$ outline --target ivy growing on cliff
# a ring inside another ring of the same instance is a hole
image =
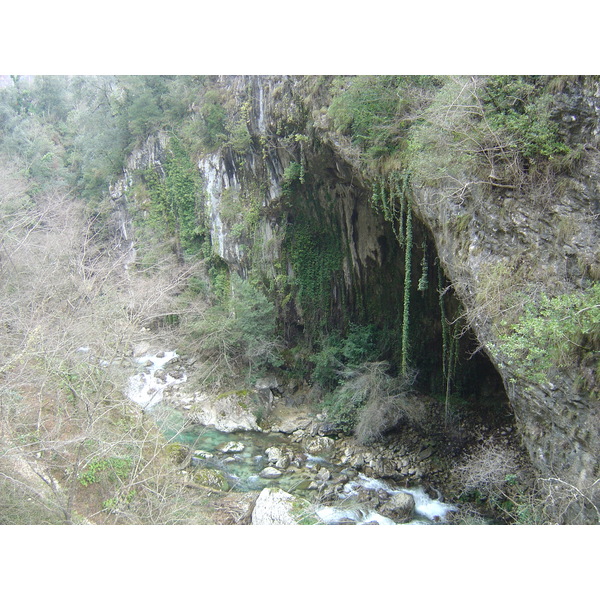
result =
[[[204,221],[203,206],[201,200],[199,175],[181,142],[176,138],[172,138],[169,144],[168,155],[164,165],[164,178],[156,170],[150,169],[145,172],[143,178],[146,184],[152,202],[150,206],[151,217],[157,227],[166,229],[167,235],[174,237],[176,252],[181,259],[186,254],[193,254],[199,251],[203,240],[206,236],[206,226]]]
[[[305,313],[306,320],[314,325],[319,324],[327,313],[332,277],[341,270],[343,256],[339,236],[323,225],[304,223],[298,222],[289,227],[289,237],[286,244],[298,289],[298,299]]]
[[[410,310],[411,294],[412,272],[412,246],[413,242],[412,221],[412,202],[410,194],[407,194],[406,239],[405,240],[405,268],[404,289],[403,310],[402,333],[402,349],[401,372],[403,377],[407,377],[409,369],[410,351],[410,341],[409,337],[410,331]]]
[[[407,138],[407,133],[415,122],[416,116],[423,106],[429,102],[429,98],[440,85],[440,79],[432,76],[365,76],[338,78],[334,83],[334,97],[328,111],[336,130],[349,136],[353,142],[363,150],[364,156],[368,161],[381,161],[396,154],[403,146]]]
[[[413,233],[412,218],[412,199],[409,187],[410,174],[407,172],[403,173],[393,172],[386,177],[379,177],[373,185],[373,192],[371,198],[371,203],[375,210],[381,213],[386,221],[390,223],[397,241],[400,246],[404,248],[405,255],[404,266],[404,278],[402,312],[401,353],[401,372],[403,377],[407,377],[410,369],[410,313],[412,278]],[[424,270],[421,277],[421,284],[425,285],[427,274]]]

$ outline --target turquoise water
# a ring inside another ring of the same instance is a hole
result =
[[[330,482],[346,470],[342,466],[331,464],[327,455],[313,456],[305,453],[301,445],[290,441],[290,437],[283,434],[260,432],[245,432],[223,433],[213,428],[188,424],[185,414],[162,402],[162,393],[165,388],[185,380],[185,374],[181,377],[157,377],[157,372],[177,356],[175,352],[167,352],[160,357],[151,355],[145,356],[135,360],[144,367],[137,375],[131,378],[128,393],[130,399],[144,407],[153,417],[169,442],[181,443],[197,453],[192,460],[192,467],[217,469],[223,473],[234,491],[261,490],[266,487],[276,487],[313,501],[316,493],[307,487],[316,480],[319,486],[324,482],[315,475],[324,466],[331,474]],[[395,524],[391,520],[359,505],[355,499],[360,488],[381,489],[391,494],[403,491],[414,495],[416,507],[416,518],[411,522],[416,524],[443,521],[446,514],[455,508],[431,499],[422,489],[402,490],[388,486],[385,482],[360,475],[346,484],[338,495],[339,507],[319,507],[321,519],[332,524],[348,519],[360,524],[375,521],[381,524]],[[277,479],[260,478],[260,472],[269,465],[266,450],[271,447],[279,448],[286,456],[292,455],[291,463]],[[243,451],[230,453],[222,452],[219,447],[230,442],[243,443]]]
[[[323,466],[334,468],[325,458],[307,455],[300,444],[291,442],[288,435],[264,432],[242,432],[224,433],[210,427],[191,425],[186,426],[185,416],[172,408],[162,406],[155,408],[152,412],[165,436],[171,441],[183,444],[195,451],[213,454],[212,458],[193,458],[193,464],[198,467],[214,468],[222,471],[234,489],[239,491],[260,490],[266,487],[277,487],[304,497],[310,496],[310,492],[306,489],[311,480],[309,473]],[[296,467],[292,465],[278,479],[266,479],[259,477],[259,473],[269,465],[265,451],[273,446],[291,451],[299,459],[300,465]],[[218,446],[228,442],[240,442],[245,446],[242,452],[224,454],[218,450]]]

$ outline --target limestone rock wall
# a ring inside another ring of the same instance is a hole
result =
[[[508,366],[497,349],[497,330],[505,315],[502,297],[517,289],[520,281],[545,292],[559,294],[579,289],[600,268],[600,154],[597,149],[600,120],[600,94],[596,85],[589,88],[574,88],[559,95],[554,115],[572,144],[581,144],[585,149],[582,159],[561,180],[561,185],[536,198],[536,191],[497,190],[490,186],[474,187],[468,196],[458,197],[449,190],[415,187],[416,212],[432,233],[441,262],[458,295],[469,311],[471,327],[503,378],[522,438],[538,470],[549,482],[554,481],[559,488],[570,489],[582,500],[584,494],[598,506],[600,502],[600,404],[576,385],[577,373],[554,373],[547,384],[537,384],[523,379]],[[566,517],[570,522],[598,522],[597,510],[586,501],[574,503]],[[513,291],[507,286],[507,280],[516,282]]]
[[[546,385],[523,380],[506,365],[495,346],[497,326],[502,318],[490,276],[508,269],[548,293],[561,293],[577,289],[593,273],[600,273],[600,154],[597,150],[600,132],[600,94],[597,84],[570,84],[557,95],[553,116],[570,142],[583,148],[582,157],[556,187],[545,190],[509,190],[490,186],[474,186],[467,197],[458,197],[450,190],[414,185],[415,214],[434,240],[438,256],[455,292],[468,311],[469,323],[482,348],[501,375],[524,442],[539,473],[549,481],[556,480],[566,489],[573,485],[579,500],[586,496],[600,506],[600,405],[576,386],[576,373],[558,375]],[[373,271],[384,278],[386,261],[399,264],[389,256],[390,238],[385,235],[385,225],[374,215],[367,202],[368,179],[356,159],[355,150],[329,130],[320,115],[318,101],[310,100],[306,108],[293,92],[301,84],[291,78],[279,81],[254,79],[253,129],[264,135],[275,135],[286,118],[278,107],[285,104],[289,113],[302,114],[300,133],[309,133],[310,143],[268,153],[269,190],[279,190],[284,170],[291,160],[304,160],[312,178],[319,205],[329,211],[325,218],[338,223],[348,249],[344,269],[346,287],[356,291]],[[593,522],[599,517],[589,501],[574,502],[565,518],[571,522]],[[271,194],[266,202],[277,202],[277,192]],[[497,294],[508,292],[499,284]],[[401,278],[401,267],[397,269],[396,282]]]

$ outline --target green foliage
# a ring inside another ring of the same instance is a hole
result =
[[[229,298],[231,290],[231,284],[228,264],[216,254],[209,255],[208,264],[208,273],[211,286],[211,290],[218,303],[225,305]]]
[[[504,325],[510,330],[499,338],[498,350],[506,357],[506,361],[518,376],[537,383],[547,383],[550,371],[554,368],[572,370],[582,356],[597,355],[600,348],[600,284],[596,283],[588,289],[560,295],[552,298],[542,294],[537,301],[527,298],[523,298],[523,311],[521,317],[514,323]]]
[[[417,289],[422,292],[426,291],[429,286],[429,280],[428,259],[427,246],[425,242],[423,242],[422,247],[423,255],[421,265],[421,276],[418,282]]]
[[[312,355],[311,359],[314,364],[312,375],[312,380],[319,384],[324,390],[333,390],[339,383],[343,369],[356,366],[362,363],[375,360],[378,353],[376,332],[373,325],[363,325],[351,324],[347,336],[342,338],[339,334],[335,333],[328,336],[322,341],[320,350]]]
[[[338,335],[331,335],[323,342],[321,350],[316,353],[312,356],[312,360],[314,367],[312,374],[312,380],[317,383],[323,388],[327,390],[331,390],[335,388],[339,382],[339,372],[343,365],[341,359],[342,349],[341,342]]]
[[[46,506],[43,502],[36,494],[32,494],[30,490],[22,488],[15,482],[0,476],[0,525],[59,525],[64,524],[64,517],[53,507]]]
[[[546,78],[521,76],[494,76],[490,77],[446,77],[443,86],[411,130],[404,157],[412,172],[424,183],[431,185],[445,185],[463,200],[471,186],[482,185],[520,188],[524,186],[535,192],[532,197],[543,193],[539,184],[547,180],[552,180],[568,160],[576,158],[576,152],[567,146],[559,131],[559,124],[552,119],[553,97]]]
[[[289,196],[298,184],[304,184],[304,168],[302,164],[296,162],[292,162],[285,168],[282,180],[282,190],[284,196]]]
[[[199,136],[206,150],[213,151],[217,149],[221,144],[227,140],[228,134],[226,127],[226,121],[227,115],[221,94],[216,90],[208,89],[204,95],[200,111],[201,118],[199,130]]]
[[[200,182],[198,172],[185,149],[177,139],[173,138],[170,144],[170,154],[165,165],[165,181],[170,202],[178,227],[183,252],[196,253],[206,233],[205,229],[203,207],[200,196]]]
[[[161,112],[157,100],[150,90],[144,90],[135,96],[128,108],[127,115],[128,128],[132,135],[136,137],[146,137],[151,133],[157,130],[161,115]]]
[[[436,77],[376,76],[358,76],[337,81],[341,89],[335,96],[328,110],[328,114],[332,119],[334,126],[339,132],[349,135],[355,144],[361,147],[367,159],[377,159],[391,154],[399,149],[413,121],[412,112],[422,102],[422,98],[440,85]]]
[[[145,172],[142,177],[152,202],[149,206],[149,215],[150,225],[160,232],[164,231],[166,236],[172,236],[175,240],[177,252],[181,259],[184,255],[192,255],[199,252],[206,237],[204,210],[200,192],[200,177],[183,145],[177,138],[172,138],[169,143],[168,154],[164,166],[164,178],[153,168]]]
[[[394,232],[396,239],[400,246],[404,246],[406,230],[407,195],[409,192],[409,180],[410,174],[407,172],[401,173],[395,170],[383,177],[378,178],[373,184],[373,190],[371,198],[371,204],[376,211],[381,213],[386,221],[390,223]]]
[[[103,501],[103,509],[110,512],[121,510],[126,507],[132,503],[136,495],[136,490],[132,489],[126,493],[122,493],[118,495]]]
[[[409,193],[407,197],[406,233],[405,250],[405,267],[404,288],[403,309],[402,332],[402,349],[401,370],[402,376],[407,376],[409,371],[410,351],[410,310],[412,279],[412,210],[411,197]]]
[[[510,137],[512,147],[527,159],[548,158],[567,153],[569,149],[559,137],[557,123],[550,120],[549,111],[551,96],[547,93],[542,78],[531,76],[494,76],[487,79],[482,95],[486,114],[490,125],[499,132]]]
[[[329,422],[347,435],[355,434],[360,443],[370,443],[380,438],[385,431],[394,426],[402,419],[408,419],[417,422],[422,419],[422,411],[420,406],[411,402],[406,392],[413,382],[412,373],[409,378],[392,378],[387,372],[390,366],[385,362],[365,362],[359,365],[345,368],[339,372],[340,386],[325,396],[323,404]]]
[[[224,190],[221,197],[220,214],[222,221],[227,224],[229,230],[232,236],[238,240],[247,239],[251,239],[259,222],[262,210],[262,204],[259,190],[248,187],[241,191],[229,188]]]
[[[324,225],[310,225],[306,222],[302,223],[298,222],[289,227],[290,234],[286,240],[286,244],[295,277],[294,281],[298,289],[298,299],[309,320],[319,323],[327,311],[331,284],[333,275],[341,270],[343,256],[339,236]]]
[[[122,481],[128,477],[132,466],[132,462],[131,458],[110,457],[102,459],[94,459],[88,463],[86,467],[78,476],[78,480],[84,487],[99,482],[103,476],[113,481]]]
[[[197,339],[198,351],[207,358],[211,358],[226,365],[236,364],[249,369],[250,374],[256,375],[271,366],[281,365],[276,334],[276,315],[275,306],[267,298],[262,291],[246,280],[242,280],[236,273],[231,278],[231,292],[229,298],[221,304],[215,305],[209,309],[203,319],[191,324],[192,332]]]

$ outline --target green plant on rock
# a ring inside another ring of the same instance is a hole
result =
[[[361,148],[366,159],[372,161],[384,159],[396,153],[402,148],[407,133],[415,120],[414,112],[418,111],[440,84],[438,78],[429,76],[360,76],[337,79],[334,83],[334,97],[327,112],[336,130],[350,137],[353,143]]]
[[[332,231],[322,224],[318,225],[298,222],[288,227],[289,235],[285,241],[285,245],[294,273],[294,279],[289,282],[297,287],[297,298],[305,314],[305,320],[316,328],[317,324],[321,324],[329,308],[331,283],[334,276],[341,271],[343,254],[340,245],[340,238]]]
[[[132,461],[130,458],[110,457],[103,459],[94,459],[88,463],[86,467],[78,476],[79,482],[85,487],[91,484],[98,483],[102,477],[106,477],[112,480],[122,480],[128,477],[132,466]]]
[[[538,299],[524,298],[522,314],[516,322],[504,325],[509,331],[499,336],[499,342],[493,347],[503,355],[504,360],[516,375],[532,382],[542,384],[547,382],[552,369],[573,369],[582,358],[598,357],[600,349],[600,284],[596,283],[589,288],[552,297],[542,294]]]
[[[359,365],[344,368],[339,374],[341,384],[334,390],[325,396],[323,404],[329,422],[344,433],[350,435],[354,434],[360,443],[370,443],[379,439],[389,429],[395,426],[404,418],[417,423],[423,418],[422,406],[413,402],[407,392],[414,382],[414,372],[407,377],[394,378],[388,375],[389,364],[385,362],[366,362]]]
[[[296,187],[304,183],[304,177],[305,175],[303,163],[292,162],[285,168],[282,180],[282,190],[284,196],[289,196]]]
[[[492,128],[510,137],[512,146],[525,158],[531,161],[542,158],[548,159],[568,152],[569,148],[560,138],[558,131],[558,124],[549,118],[550,95],[547,91],[543,78],[532,76],[495,76],[487,78],[482,96],[488,121]]]
[[[148,169],[141,174],[144,187],[150,200],[147,204],[148,214],[144,226],[157,233],[157,237],[170,238],[174,240],[174,250],[181,260],[187,255],[197,254],[202,250],[204,240],[208,237],[201,194],[200,177],[182,143],[176,138],[172,138],[169,143],[168,154],[163,166],[164,175],[153,169]]]
[[[320,350],[311,356],[314,367],[312,374],[312,380],[317,383],[325,390],[332,390],[340,383],[341,374],[345,369],[354,367],[365,362],[375,360],[378,353],[375,327],[371,325],[364,325],[350,324],[347,335],[343,338],[337,333],[330,334],[322,340]]]
[[[235,374],[235,365],[247,368],[249,376],[258,374],[268,367],[280,365],[279,345],[276,333],[276,315],[275,306],[260,289],[247,280],[243,280],[236,274],[231,274],[231,293],[223,303],[212,306],[200,320],[189,325],[196,340],[197,350],[203,357],[213,360],[214,365]]]
[[[410,307],[412,274],[412,208],[410,195],[408,195],[407,200],[406,232],[405,251],[405,267],[404,290],[403,309],[402,332],[402,349],[401,372],[403,376],[407,376],[409,371],[410,351],[410,342],[409,338],[410,332]]]
[[[429,277],[428,260],[427,245],[423,241],[422,248],[423,255],[421,263],[421,276],[418,282],[417,289],[422,292],[426,291],[429,286]]]

